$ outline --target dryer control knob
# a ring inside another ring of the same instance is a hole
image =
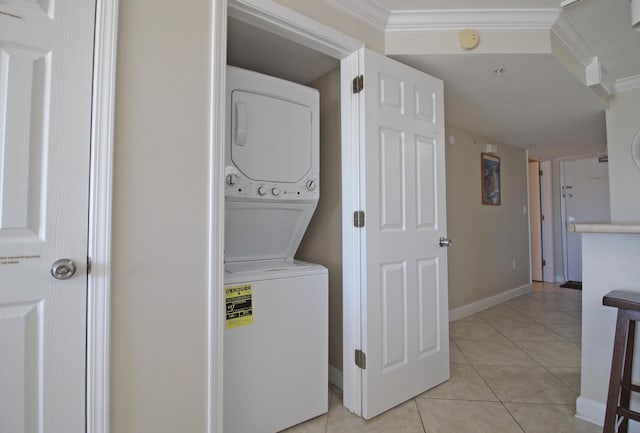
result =
[[[314,191],[316,188],[316,181],[311,179],[306,182],[306,188],[310,191]]]
[[[279,196],[280,194],[280,189],[277,187],[273,187],[271,191],[274,196]]]
[[[236,174],[230,174],[226,176],[226,183],[231,186],[236,184],[238,180],[238,178]]]
[[[265,187],[263,186],[259,186],[257,190],[257,191],[260,196],[264,196],[266,193],[267,192]]]

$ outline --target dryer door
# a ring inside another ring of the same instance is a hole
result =
[[[309,107],[278,98],[269,96],[236,90],[232,92],[231,158],[238,170],[250,179],[258,181],[293,183],[300,181],[311,170],[312,158],[312,113]]]

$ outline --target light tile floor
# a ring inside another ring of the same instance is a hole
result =
[[[532,292],[450,324],[451,380],[369,421],[350,414],[342,405],[340,389],[330,387],[330,413],[288,429],[287,433],[591,433],[600,433],[601,428],[575,418],[575,401],[579,393],[580,375],[581,292],[551,284],[534,283]]]

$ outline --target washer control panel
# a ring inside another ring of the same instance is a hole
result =
[[[318,199],[319,195],[319,184],[317,175],[309,174],[302,179],[295,183],[284,183],[264,181],[256,181],[248,178],[233,166],[227,166],[225,169],[225,197],[231,197],[251,199],[278,200]]]

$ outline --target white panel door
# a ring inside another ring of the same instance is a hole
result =
[[[563,196],[565,204],[566,223],[610,223],[609,181],[608,170],[608,163],[601,163],[596,157],[564,161],[564,175]],[[567,272],[566,279],[573,281],[582,281],[582,257],[581,234],[567,231]]]
[[[362,343],[366,358],[366,368],[362,370],[362,416],[368,419],[417,395],[449,378],[447,250],[439,246],[439,237],[446,237],[443,82],[369,50],[364,50],[364,91],[360,93],[360,106],[364,108],[365,125],[360,150],[364,165],[361,175],[361,204],[365,212],[364,238],[362,242]]]
[[[89,0],[0,0],[0,432],[80,433],[85,431],[85,397],[86,275],[92,62],[95,3]],[[66,280],[55,280],[50,273],[51,264],[60,258],[72,259],[77,265],[76,274]]]

